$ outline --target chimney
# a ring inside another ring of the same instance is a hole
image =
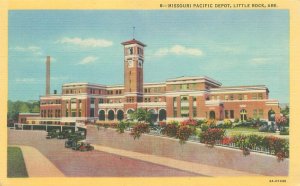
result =
[[[49,95],[50,95],[50,56],[47,56],[46,63],[46,96]]]

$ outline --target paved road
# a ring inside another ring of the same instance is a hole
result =
[[[24,145],[31,146],[37,149],[57,167],[62,172],[67,176],[82,177],[126,177],[137,177],[142,176],[146,177],[163,176],[204,176],[204,175],[192,173],[193,172],[184,171],[168,167],[151,163],[109,153],[98,151],[82,152],[74,151],[70,149],[64,148],[64,140],[53,139],[49,140],[45,140],[46,132],[40,131],[22,131],[8,130],[8,141],[9,145]]]

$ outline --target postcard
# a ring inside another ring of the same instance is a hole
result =
[[[18,0],[1,1],[1,77],[1,132],[0,185],[141,185],[299,185],[299,148],[297,118],[300,109],[297,104],[299,89],[296,83],[299,75],[299,22],[299,1],[264,0],[258,1],[196,1],[192,0],[182,1],[165,0],[145,1],[124,0],[108,1],[49,1],[33,0],[25,2]]]

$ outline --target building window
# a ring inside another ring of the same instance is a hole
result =
[[[95,98],[91,98],[90,100],[90,104],[94,104],[95,102]]]
[[[225,110],[225,119],[228,119],[229,117],[229,111],[227,110]]]
[[[101,98],[99,98],[98,104],[103,104],[104,102],[105,101]]]
[[[90,108],[90,117],[94,117],[94,108]]]
[[[230,96],[230,100],[234,100],[234,95],[232,93]]]
[[[129,55],[133,55],[133,47],[128,47],[127,54]]]
[[[243,95],[242,94],[238,94],[238,100],[243,100]]]
[[[248,98],[248,96],[246,95],[244,95],[244,100],[247,100]]]
[[[154,99],[154,102],[157,102],[158,100],[158,98],[156,96]]]
[[[234,110],[230,110],[230,118],[233,119],[234,117]]]
[[[193,117],[197,117],[197,106],[196,97],[193,97]]]
[[[71,115],[72,117],[76,117],[76,109],[72,109],[71,111]]]
[[[188,96],[181,96],[181,117],[189,117],[189,103]]]
[[[228,95],[225,95],[225,100],[228,100]]]
[[[252,95],[252,99],[255,100],[257,99],[257,93],[253,93]]]
[[[263,99],[263,94],[261,93],[258,94],[258,98],[259,100]]]
[[[177,97],[173,97],[173,117],[177,117]]]

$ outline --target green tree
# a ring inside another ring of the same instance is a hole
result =
[[[31,111],[31,112],[35,113],[39,113],[40,111],[40,107],[38,105],[34,105]]]
[[[138,109],[131,114],[130,117],[131,118],[134,120],[137,120],[139,122],[144,122],[151,123],[151,113],[143,109],[140,108]]]
[[[285,108],[281,110],[281,113],[285,116],[289,116],[289,106],[286,106]]]

